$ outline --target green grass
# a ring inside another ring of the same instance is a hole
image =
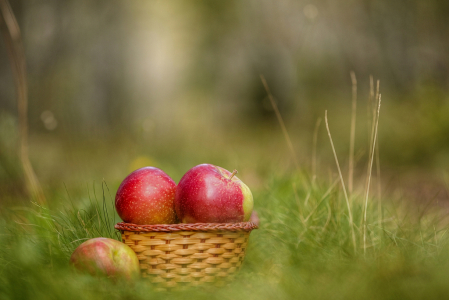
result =
[[[84,240],[98,236],[119,238],[112,225],[118,221],[112,205],[112,198],[105,184],[97,186],[95,195],[90,188],[90,198],[74,200],[82,207],[77,208],[67,196],[66,209],[52,211],[34,204],[24,207],[12,207],[2,214],[0,242],[0,299],[172,299],[396,299],[420,299],[439,298],[449,295],[449,256],[447,228],[444,215],[430,206],[419,207],[400,199],[385,201],[381,211],[383,217],[379,218],[378,202],[370,198],[367,210],[367,228],[366,249],[363,248],[363,191],[355,192],[351,202],[356,240],[355,252],[353,245],[347,207],[339,181],[327,182],[318,180],[312,185],[310,178],[304,172],[290,175],[274,175],[266,187],[254,192],[256,207],[261,219],[261,227],[252,233],[244,265],[236,280],[229,286],[211,291],[197,290],[165,293],[157,292],[143,279],[133,284],[122,282],[115,283],[104,278],[97,278],[76,273],[68,265],[69,254]]]

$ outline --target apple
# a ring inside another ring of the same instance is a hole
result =
[[[125,278],[129,280],[138,278],[140,274],[139,262],[136,254],[130,247],[114,239],[100,237],[88,240],[77,247],[71,256],[70,263],[77,269],[81,271],[86,272],[92,275],[101,275],[113,278]]]
[[[125,178],[118,189],[115,200],[115,207],[121,219],[125,222],[141,225],[150,224],[171,224],[176,222],[176,216],[174,206],[174,201],[176,189],[176,183],[166,173],[159,169],[154,167],[145,167],[134,171]]]
[[[236,175],[236,170],[232,173],[225,169],[211,164],[201,164],[190,169],[181,179],[177,186],[175,200],[175,208],[179,220],[184,223],[224,223],[248,221],[251,215],[253,207],[253,198],[250,190]]]

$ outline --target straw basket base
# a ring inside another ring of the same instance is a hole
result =
[[[142,277],[146,278],[160,290],[188,288],[187,287],[208,285],[221,286],[232,280],[242,264],[251,230],[258,227],[252,223],[244,222],[245,223],[219,224],[202,223],[190,224],[151,225],[138,225],[123,223],[116,224],[116,228],[120,230],[122,235],[122,241],[136,252],[141,267]]]

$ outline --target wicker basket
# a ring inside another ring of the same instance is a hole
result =
[[[142,276],[146,277],[160,289],[165,290],[169,289],[203,285],[209,283],[220,287],[233,278],[240,268],[244,258],[250,232],[258,227],[253,223],[249,222],[233,223],[205,223],[183,224],[151,225],[138,225],[121,222],[114,227],[121,232],[123,242],[132,248],[136,253],[140,263]]]

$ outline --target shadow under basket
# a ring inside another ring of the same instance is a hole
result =
[[[204,223],[182,224],[138,225],[120,222],[114,227],[121,232],[122,241],[133,249],[137,255],[140,265],[142,277],[147,278],[160,289],[164,290],[209,284],[221,287],[234,278],[235,274],[241,267],[245,254],[249,237],[251,230],[259,228],[252,222],[230,223]]]

